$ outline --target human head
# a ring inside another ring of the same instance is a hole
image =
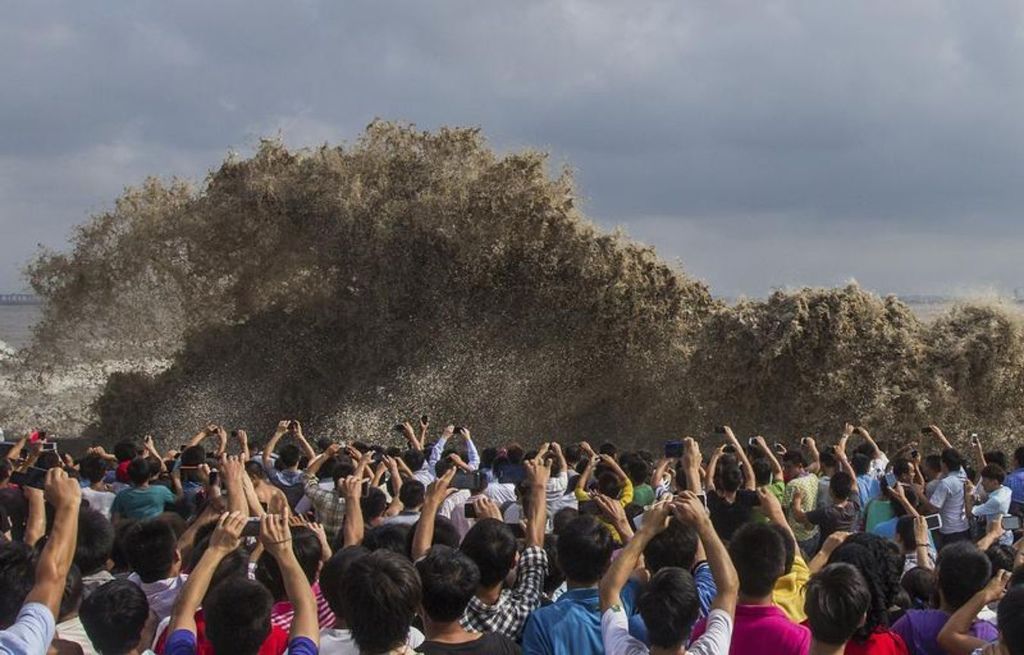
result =
[[[214,653],[229,653],[241,655],[253,655],[259,652],[261,646],[270,633],[271,627],[270,617],[274,602],[270,592],[261,584],[248,578],[235,576],[223,581],[204,598],[203,607],[206,622],[205,635],[213,647]]]
[[[138,522],[129,527],[124,536],[123,545],[124,553],[132,570],[138,575],[142,582],[149,583],[173,577],[180,569],[180,554],[177,548],[177,539],[173,530],[168,523],[158,518]]]
[[[837,460],[833,452],[827,450],[820,453],[819,460],[819,464],[823,473],[830,476],[835,472],[837,465]]]
[[[1005,477],[1005,470],[1001,467],[995,464],[988,464],[982,468],[980,473],[981,477],[981,486],[989,493],[993,492],[1003,485]]]
[[[83,575],[91,575],[105,568],[110,560],[114,544],[114,528],[108,519],[98,511],[93,509],[82,508],[79,513],[77,538],[74,561]]]
[[[719,458],[716,473],[716,486],[726,492],[734,492],[738,490],[742,484],[743,480],[742,472],[736,460],[736,458],[730,455],[724,455]]]
[[[801,451],[797,450],[788,450],[782,457],[782,462],[784,475],[787,480],[802,475],[807,465],[806,459]]]
[[[765,457],[757,457],[751,460],[751,468],[753,469],[756,486],[761,487],[772,483],[773,479],[773,467],[770,461]],[[742,479],[742,472],[739,477]],[[739,468],[737,464],[736,468]]]
[[[140,453],[140,449],[137,443],[131,440],[124,440],[114,444],[113,453],[118,462],[129,461],[133,459]]]
[[[942,451],[940,457],[942,474],[947,474],[958,471],[963,466],[963,461],[959,452],[953,448],[947,448]]]
[[[648,571],[653,574],[666,567],[676,567],[686,570],[690,570],[694,563],[699,539],[695,530],[685,523],[673,518],[665,529],[653,537],[646,546],[643,552],[645,565]]]
[[[942,463],[940,455],[930,454],[923,458],[921,466],[922,472],[927,479],[933,479],[940,475],[942,470]]]
[[[423,466],[425,461],[425,457],[422,451],[410,448],[403,453],[402,458],[405,463],[411,471],[416,472],[420,470]]]
[[[700,604],[695,583],[691,574],[682,568],[670,566],[656,572],[637,599],[637,608],[646,626],[650,643],[660,648],[677,649],[688,639],[692,625],[699,616]]]
[[[865,475],[869,472],[871,461],[870,457],[862,453],[855,453],[850,460],[851,466],[857,476]]]
[[[515,565],[517,554],[517,541],[512,531],[504,522],[491,518],[477,520],[462,540],[460,548],[478,567],[480,583],[484,588],[490,588],[504,580]]]
[[[573,520],[559,537],[557,547],[559,565],[564,573],[568,582],[573,585],[587,586],[597,582],[608,567],[614,546],[611,536],[607,529],[592,516],[583,515]]]
[[[365,496],[360,499],[360,505],[362,512],[364,521],[369,524],[382,517],[387,509],[388,501],[384,493],[379,487],[371,486],[368,490]]]
[[[399,498],[404,508],[408,510],[420,508],[423,504],[425,496],[425,488],[422,482],[413,479],[404,481],[399,492]]]
[[[770,596],[778,578],[786,573],[786,546],[781,535],[767,524],[747,523],[737,530],[729,544],[728,550],[738,574],[740,593],[747,597],[759,599]]]
[[[622,482],[616,473],[607,470],[600,473],[596,479],[596,488],[599,493],[609,498],[618,499],[623,490],[623,486]]]
[[[86,480],[91,484],[101,483],[107,472],[106,463],[98,454],[88,455],[79,462],[79,471],[82,478]]]
[[[997,625],[1000,636],[999,641],[1011,655],[1021,655],[1024,651],[1024,610],[1024,587],[1019,586],[1010,589],[999,602],[997,610]]]
[[[13,471],[13,467],[9,459],[4,458],[0,458],[0,484],[8,481]]]
[[[422,601],[422,588],[416,570],[407,558],[382,550],[358,558],[350,564],[346,575],[341,579],[341,595],[342,613],[361,653],[382,653],[405,644],[413,617]]]
[[[647,483],[651,476],[651,469],[648,463],[643,459],[636,455],[631,455],[625,462],[625,470],[633,485],[638,486]],[[553,470],[552,475],[556,475]]]
[[[435,623],[451,623],[461,619],[480,582],[480,572],[473,560],[458,550],[444,546],[435,546],[428,552],[427,556],[417,562],[416,567],[422,585],[422,604],[425,616]]]
[[[96,589],[82,601],[79,611],[80,620],[95,650],[101,655],[124,655],[134,650],[139,646],[150,612],[149,604],[145,594],[138,585],[127,580],[115,580],[106,583]]]
[[[865,580],[857,568],[849,564],[835,563],[827,566],[809,580],[806,587],[805,611],[814,641],[833,646],[839,646],[851,639],[865,621],[872,597]]]
[[[907,594],[911,602],[911,607],[919,609],[929,608],[937,591],[937,580],[934,571],[918,566],[904,573],[900,581],[901,587]]]
[[[342,580],[347,576],[348,568],[357,558],[368,555],[371,551],[361,546],[350,546],[342,548],[335,553],[322,568],[319,581],[322,593],[336,619],[339,624],[345,624],[345,618],[343,613]]]
[[[251,460],[245,463],[244,468],[246,473],[250,479],[254,483],[261,480],[267,480],[267,475],[266,470],[262,464],[262,463],[256,460]]]
[[[1009,572],[1013,572],[1016,552],[1012,546],[1005,544],[997,544],[990,545],[984,553],[990,562],[993,575],[997,575],[1000,570],[1004,570]]]
[[[991,563],[984,553],[972,542],[957,542],[943,547],[939,554],[937,563],[939,592],[942,603],[952,611],[957,610],[988,583],[991,573]]]
[[[32,559],[32,550],[22,542],[0,543],[0,587],[3,591],[0,595],[0,629],[5,629],[14,623],[24,601],[34,584],[34,569]]]
[[[152,474],[152,470],[149,462],[146,457],[139,456],[132,459],[127,469],[128,477],[132,484],[137,486],[145,484],[149,481]]]
[[[1014,464],[1018,469],[1024,467],[1024,446],[1020,446],[1015,449],[1013,456]]]
[[[292,531],[292,549],[307,580],[311,584],[316,581],[321,561],[322,549],[319,538],[312,530],[304,527],[294,527]],[[255,579],[266,587],[270,592],[275,600],[279,601],[286,598],[286,592],[284,580],[276,559],[268,553],[264,552],[257,561],[255,573]]]
[[[830,477],[829,484],[830,495],[835,501],[839,502],[848,500],[852,496],[855,486],[854,480],[846,471],[838,471]]]
[[[898,458],[893,461],[893,467],[892,472],[896,477],[898,482],[905,484],[909,484],[913,482],[913,468],[911,463],[908,459],[902,458]]]
[[[902,571],[902,560],[890,547],[887,539],[871,533],[856,533],[847,538],[831,555],[829,563],[844,563],[852,565],[858,569],[863,576],[871,596],[871,602],[864,625],[859,629],[856,638],[860,641],[865,640],[876,628],[888,626],[888,610],[893,604],[900,590],[899,582]]]
[[[302,455],[301,451],[297,445],[289,443],[279,448],[277,452],[277,459],[285,469],[291,469],[298,466],[300,460]]]

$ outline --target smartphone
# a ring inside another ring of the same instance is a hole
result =
[[[932,515],[924,516],[927,528],[931,531],[937,530],[942,527],[942,522],[940,514],[934,514]]]
[[[579,502],[578,509],[579,515],[584,515],[597,516],[601,514],[600,508],[596,502],[592,500]]]
[[[58,445],[56,441],[48,441],[43,443],[42,447],[42,451],[46,452],[47,451],[56,452]]]
[[[757,447],[757,442],[756,437],[750,437],[748,440],[748,446],[751,447]]]
[[[476,490],[481,488],[482,474],[478,471],[472,472],[458,471],[453,478],[450,487],[462,490]]]
[[[249,518],[242,530],[241,535],[243,537],[257,537],[260,532],[260,518]]]
[[[0,458],[6,458],[7,454],[16,446],[16,442],[9,442],[5,441],[0,443]]]
[[[429,419],[427,415],[423,415],[420,419],[422,425],[426,425],[429,423]]]
[[[289,422],[288,427],[289,430],[292,431],[296,430],[298,427],[298,422],[293,420]]]
[[[807,437],[804,437],[800,439],[800,442],[802,446],[807,446],[809,442]]]
[[[12,472],[10,476],[11,483],[23,487],[28,487],[38,489],[44,489],[47,469],[35,467],[29,467],[27,471],[21,472]]]
[[[780,442],[775,442],[772,447],[774,452],[781,455],[786,453],[787,451],[786,447]]]
[[[716,426],[713,431],[717,434],[724,434],[726,433],[725,426]]]
[[[671,441],[666,441],[664,444],[664,456],[667,458],[678,458],[683,456],[684,450],[683,451],[684,445],[682,441],[675,440]]]
[[[455,426],[453,432],[454,435],[459,435],[464,428],[461,426]]]
[[[1001,523],[1004,530],[1016,531],[1021,529],[1021,518],[1018,516],[1002,516]]]
[[[464,506],[464,517],[468,519],[477,519],[477,514],[475,505],[471,503],[465,503]]]
[[[885,479],[887,486],[891,489],[896,487],[897,483],[897,479],[895,473],[890,472],[885,475]]]
[[[980,442],[979,437],[977,433],[971,433],[970,438],[971,443],[974,445],[978,445]]]
[[[632,518],[632,523],[635,530],[639,531],[642,527],[644,521],[645,513],[641,513]]]

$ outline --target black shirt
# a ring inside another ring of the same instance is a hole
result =
[[[425,641],[418,647],[417,652],[427,655],[446,655],[450,654],[467,655],[520,655],[521,651],[518,645],[506,636],[498,633],[484,633],[480,638],[473,641],[457,644],[453,644]]]
[[[735,500],[732,504],[727,501],[715,491],[708,494],[707,499],[711,521],[719,537],[724,541],[729,541],[735,532],[744,524],[750,521],[752,509],[760,505],[758,494],[752,490],[742,489],[737,491]]]

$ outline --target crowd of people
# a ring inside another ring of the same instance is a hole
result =
[[[255,453],[245,431],[207,425],[179,448],[160,452],[151,437],[91,449],[77,461],[38,432],[6,445],[0,456],[0,653],[80,655],[301,654],[603,654],[795,655],[835,653],[886,655],[1024,655],[1024,552],[1019,525],[1024,506],[1024,445],[1011,454],[987,450],[973,434],[958,451],[937,426],[925,427],[917,439],[886,447],[861,427],[846,424],[826,448],[813,438],[770,444],[759,435],[742,441],[725,425],[711,439],[667,441],[652,452],[604,444],[544,442],[532,451],[514,443],[479,448],[467,429],[449,425],[434,437],[427,416],[396,426],[395,445],[308,438],[297,420],[281,421],[270,439]]]

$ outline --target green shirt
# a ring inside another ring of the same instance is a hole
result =
[[[644,483],[636,486],[634,488],[633,504],[642,507],[647,507],[653,504],[655,500],[655,493],[653,488],[648,484]]]
[[[145,519],[154,517],[164,512],[166,505],[174,503],[176,499],[175,494],[165,487],[157,485],[143,488],[135,487],[123,490],[116,495],[111,507],[111,515],[119,515],[129,519]]]

